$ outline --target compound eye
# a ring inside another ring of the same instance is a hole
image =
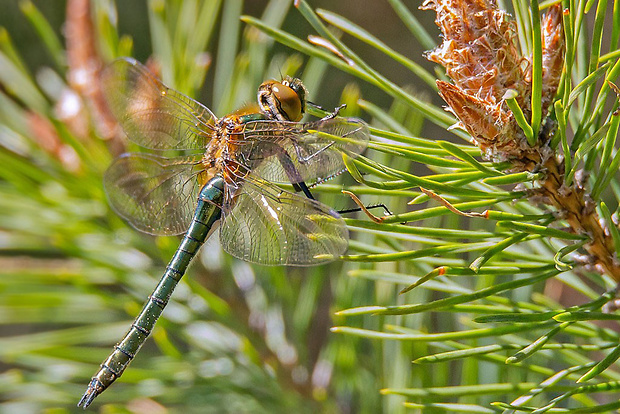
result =
[[[302,106],[300,96],[291,88],[281,83],[273,83],[272,90],[273,95],[279,103],[279,106],[285,117],[291,121],[299,121],[302,117]]]

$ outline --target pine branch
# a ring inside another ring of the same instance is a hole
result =
[[[620,263],[616,258],[616,248],[609,231],[603,227],[589,195],[579,182],[565,182],[566,172],[563,163],[550,145],[554,138],[555,131],[544,131],[539,137],[534,137],[538,128],[519,125],[515,113],[533,117],[534,112],[546,113],[556,93],[562,71],[564,51],[564,38],[562,28],[562,8],[558,5],[552,6],[545,14],[542,24],[536,20],[532,24],[538,31],[533,31],[534,40],[541,38],[540,29],[542,25],[542,45],[538,42],[539,53],[534,42],[534,57],[521,57],[515,34],[517,25],[491,1],[472,3],[458,0],[438,1],[428,0],[423,7],[437,11],[436,21],[444,36],[444,43],[428,54],[428,58],[444,66],[455,85],[442,81],[437,82],[441,95],[460,120],[460,125],[468,131],[488,158],[506,160],[511,163],[513,171],[542,171],[544,176],[539,182],[540,188],[531,192],[529,198],[534,202],[542,202],[555,208],[558,217],[567,221],[575,233],[589,237],[591,242],[584,246],[590,256],[588,260],[597,270],[610,276],[620,284]],[[516,90],[515,96],[518,106],[508,109],[503,101],[508,91]],[[539,99],[533,91],[537,78],[543,85]],[[535,64],[536,56],[540,53],[540,68]],[[530,64],[524,70],[522,62],[530,60]]]

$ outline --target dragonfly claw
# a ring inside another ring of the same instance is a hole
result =
[[[82,406],[85,410],[89,406],[98,395],[105,389],[103,385],[97,378],[93,378],[88,387],[86,391],[77,405],[78,407]]]
[[[320,120],[324,121],[329,120],[334,118],[338,116],[341,110],[343,110],[347,105],[345,104],[343,104],[335,108],[333,112],[327,115]]]

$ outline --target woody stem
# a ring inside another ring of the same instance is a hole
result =
[[[616,282],[620,283],[620,263],[615,259],[616,251],[612,238],[606,233],[600,221],[596,211],[591,203],[586,202],[586,194],[584,190],[574,185],[570,187],[563,187],[564,180],[561,166],[555,157],[550,157],[544,164],[548,175],[541,183],[541,187],[549,203],[554,206],[570,226],[575,233],[587,236],[591,241],[585,247],[596,268],[613,278]]]

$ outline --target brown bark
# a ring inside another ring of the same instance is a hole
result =
[[[620,264],[616,259],[616,253],[613,240],[606,232],[592,203],[587,201],[588,196],[584,189],[576,185],[565,187],[563,177],[562,167],[553,156],[544,165],[546,172],[546,177],[540,184],[545,196],[549,199],[549,204],[555,207],[576,234],[584,235],[590,238],[590,242],[584,247],[597,270],[612,277],[616,282],[620,283]]]

